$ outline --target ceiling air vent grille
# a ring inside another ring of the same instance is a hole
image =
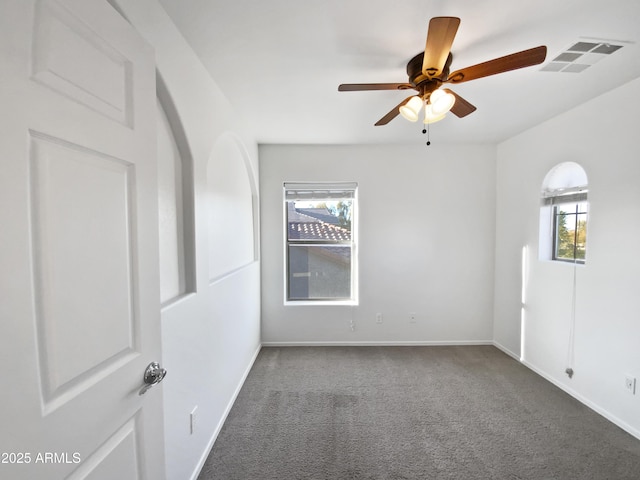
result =
[[[622,48],[621,42],[597,41],[578,41],[559,54],[543,67],[539,70],[553,72],[579,73]]]

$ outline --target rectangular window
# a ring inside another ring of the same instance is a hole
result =
[[[284,188],[286,235],[286,302],[336,302],[353,304],[356,300],[356,262],[355,247],[356,195],[357,183],[285,183]]]
[[[578,263],[584,263],[586,256],[587,201],[576,201],[574,202],[553,204],[554,231],[553,260],[567,261]]]

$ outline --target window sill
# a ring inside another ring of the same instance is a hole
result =
[[[285,306],[358,306],[358,300],[302,300],[298,301],[286,300],[284,303]]]
[[[572,266],[584,267],[586,266],[586,262],[575,262],[570,260],[566,260],[552,259],[549,258],[545,259],[540,259],[541,262],[546,262],[546,263],[563,265]]]

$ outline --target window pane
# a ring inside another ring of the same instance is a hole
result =
[[[289,300],[338,299],[351,299],[351,246],[337,245],[290,245],[288,249],[289,275]]]
[[[576,221],[576,213],[570,214],[564,211],[559,211],[556,216],[556,241],[555,258],[569,260],[574,260],[575,223]]]
[[[334,242],[351,242],[351,223],[352,203],[350,199],[340,201],[318,201],[314,202],[304,201],[287,201],[287,234],[288,240],[308,240]]]
[[[588,210],[588,202],[584,201],[582,202],[578,202],[577,205],[577,212],[586,214]]]
[[[588,216],[584,213],[577,215],[577,225],[576,248],[576,258],[581,260],[585,260],[586,254],[586,239],[587,217]]]
[[[557,205],[555,212],[555,240],[554,259],[584,262],[586,255],[587,202],[580,202],[576,203]]]

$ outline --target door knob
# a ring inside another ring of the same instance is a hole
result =
[[[163,380],[167,373],[165,369],[160,366],[158,362],[151,362],[145,370],[143,377],[144,385],[139,391],[139,395],[143,395],[148,390],[155,385],[159,383]]]

